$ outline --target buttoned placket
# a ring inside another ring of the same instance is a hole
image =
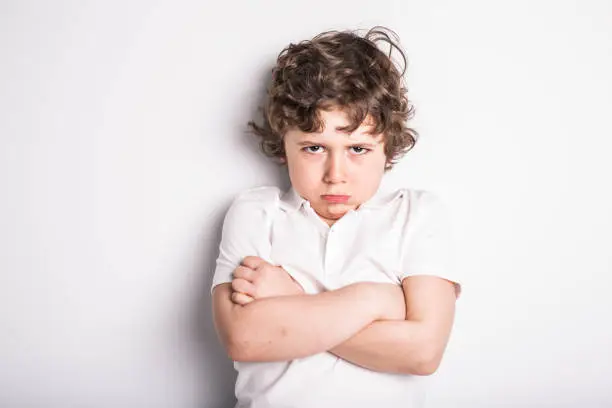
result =
[[[347,235],[354,231],[356,219],[359,214],[351,209],[339,220],[334,223],[328,230],[325,239],[324,269],[326,277],[332,280],[339,276],[342,267],[344,263],[344,253],[347,249],[346,247],[348,239]]]
[[[339,255],[340,246],[339,238],[337,238],[341,235],[337,233],[338,229],[338,222],[337,222],[329,228],[326,238],[325,246],[324,263],[324,268],[325,274],[328,278],[332,275],[337,274]]]
[[[350,210],[340,219],[334,223],[331,227],[323,221],[306,200],[304,207],[309,217],[320,233],[323,243],[323,268],[324,278],[329,284],[333,284],[334,279],[339,273],[343,263],[342,254],[345,249],[346,241],[346,234],[355,230],[355,224],[360,215],[361,210]]]

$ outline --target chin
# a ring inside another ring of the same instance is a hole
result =
[[[324,203],[316,208],[313,208],[317,214],[321,215],[327,218],[335,219],[340,217],[345,214],[348,210],[344,204],[334,204]]]
[[[325,207],[326,213],[327,213],[332,217],[340,217],[347,213],[350,210],[354,208],[354,206],[348,204],[344,204],[340,203],[341,204],[329,204]]]

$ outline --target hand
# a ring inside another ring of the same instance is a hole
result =
[[[273,265],[258,257],[252,256],[245,257],[240,266],[236,268],[232,282],[232,293],[231,298],[234,303],[243,305],[249,303],[254,300],[268,297],[279,296],[297,295],[305,293],[303,289],[282,267]]]

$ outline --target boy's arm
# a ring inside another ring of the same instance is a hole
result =
[[[456,296],[454,283],[435,276],[411,276],[403,279],[402,288],[392,284],[361,283],[360,285],[381,285],[389,291],[369,300],[373,302],[371,307],[380,307],[382,302],[392,302],[396,309],[396,314],[383,317],[384,321],[376,321],[372,322],[349,339],[326,350],[350,362],[375,371],[424,375],[433,373],[439,364],[447,342],[453,322],[455,301]],[[235,272],[232,287],[233,302],[248,305],[255,305],[273,296],[290,295],[301,292],[284,269],[272,265],[257,257],[247,257]],[[341,315],[326,316],[330,319],[328,324],[343,323],[345,316]],[[405,314],[398,313],[397,309],[405,310]]]
[[[280,296],[262,298],[244,305],[237,304],[232,301],[232,287],[227,283],[216,286],[213,292],[213,313],[217,332],[229,355],[234,361],[281,361],[304,357],[329,350],[357,333],[374,320],[382,318],[402,318],[406,312],[397,306],[399,300],[396,285],[375,283],[358,283],[337,290],[314,295]]]
[[[237,197],[229,208],[224,220],[222,234],[213,282],[213,313],[218,334],[231,357],[238,361],[263,361],[288,360],[326,351],[352,336],[376,318],[384,316],[389,318],[390,311],[404,319],[405,309],[398,306],[402,300],[392,301],[394,297],[403,297],[403,293],[395,285],[362,284],[333,293],[293,296],[280,299],[279,295],[303,293],[300,286],[296,292],[294,284],[282,268],[276,268],[261,258],[270,255],[269,227],[271,218],[268,205],[274,201],[278,191],[274,189],[265,188],[251,190]],[[279,278],[265,280],[257,285],[257,293],[268,299],[246,305],[238,304],[246,297],[237,292],[248,291],[251,286],[246,279],[235,279],[240,272],[247,273],[248,267],[241,268],[241,262],[250,265],[262,276]],[[390,301],[372,307],[373,296],[383,296]],[[260,256],[250,258],[248,254]],[[235,286],[233,294],[230,285]],[[273,286],[265,283],[274,282]]]
[[[329,350],[333,354],[362,367],[377,371],[421,375],[430,375],[438,368],[450,335],[454,317],[456,293],[454,283],[434,276],[412,276],[404,279],[402,285],[406,301],[406,320],[378,321],[372,323],[357,334],[341,344]]]
[[[456,282],[452,259],[452,229],[446,206],[437,196],[429,192],[421,192],[413,197],[411,223],[405,234],[411,234],[403,249],[403,260],[400,268],[403,272],[402,287],[405,294],[407,315],[406,321],[376,322],[340,346],[330,351],[354,363],[374,370],[390,372],[426,375],[433,373],[437,369],[448,341],[454,318],[456,297],[459,295],[460,287]],[[447,280],[441,277],[452,278]]]

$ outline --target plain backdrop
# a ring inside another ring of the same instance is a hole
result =
[[[237,192],[258,185],[287,185],[285,171],[266,160],[245,130],[247,121],[255,116],[274,60],[282,48],[328,29],[365,29],[380,23],[398,32],[409,60],[406,82],[417,113],[413,125],[422,135],[417,145],[385,179],[385,184],[436,191],[451,210],[458,271],[465,277],[453,335],[441,368],[429,380],[429,407],[612,407],[612,215],[612,121],[612,3],[605,1],[322,1],[296,2],[261,0],[256,2],[158,1],[5,1],[0,1],[0,406],[4,408],[129,407],[232,407],[234,371],[216,338],[211,319],[209,288],[224,214]]]

